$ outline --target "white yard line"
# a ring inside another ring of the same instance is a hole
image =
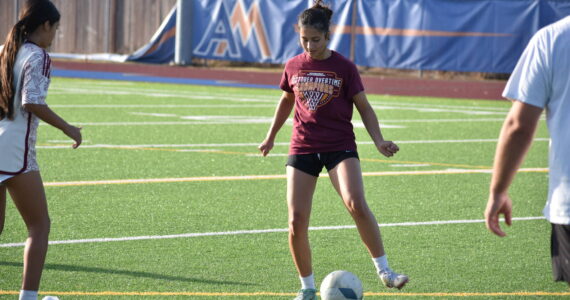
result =
[[[134,144],[132,145],[106,144],[83,145],[79,148],[123,148],[127,149],[146,148],[200,148],[205,147],[209,148],[230,147],[255,147],[259,146],[259,143],[211,143],[207,144]],[[398,141],[394,142],[398,144],[423,144],[468,143],[496,143],[498,139],[461,139],[459,140],[420,140]],[[70,145],[39,145],[35,148],[42,149],[69,149]],[[535,138],[534,142],[548,142],[549,138]],[[373,141],[365,141],[356,143],[359,145],[372,145]],[[274,146],[288,146],[289,142],[276,142]]]
[[[410,107],[436,108],[455,109],[468,109],[466,110],[477,109],[495,111],[500,111],[506,114],[509,110],[511,108],[507,106],[503,107],[499,107],[477,106],[453,105],[428,104],[424,103],[414,103],[406,102],[408,103],[400,102],[374,101],[373,100],[369,102],[373,105],[401,106]]]
[[[255,117],[251,116],[246,119],[235,118],[219,119],[217,121],[213,115],[210,119],[200,118],[206,116],[188,116],[180,119],[200,119],[193,121],[152,121],[130,122],[76,122],[72,121],[68,122],[77,126],[141,126],[172,125],[200,125],[223,124],[234,124],[238,125],[255,124],[270,124],[273,119],[268,117]],[[504,118],[487,118],[483,119],[426,119],[404,120],[380,120],[380,127],[385,128],[401,128],[401,126],[395,125],[390,125],[390,123],[462,123],[485,122],[504,122]],[[356,119],[353,123],[354,128],[364,128],[362,121]],[[41,121],[40,125],[44,126],[49,125]],[[288,120],[288,124],[292,124],[292,119]],[[157,113],[154,117],[158,117]]]
[[[221,181],[261,180],[274,179],[286,179],[286,174],[279,174],[275,175],[255,175],[233,176],[213,176],[191,177],[157,178],[135,179],[100,180],[83,181],[45,182],[43,186],[50,187],[81,186],[94,185],[134,184],[163,183],[188,182]],[[435,175],[458,174],[488,174],[492,173],[492,169],[448,169],[444,170],[409,171],[363,172],[362,176],[399,176],[422,175]],[[548,172],[548,168],[523,168],[517,171],[523,173],[528,172]],[[328,174],[321,174],[322,177],[328,177]]]
[[[238,104],[56,104],[54,105],[50,105],[50,107],[55,108],[118,108],[274,108],[277,106],[273,104],[248,104],[244,105]]]
[[[127,87],[105,87],[103,88],[95,86],[75,86],[71,88],[68,86],[50,86],[50,93],[59,94],[74,94],[78,95],[85,94],[103,94],[144,95],[149,93],[154,94],[164,94],[166,90],[169,95],[194,96],[202,96],[227,97],[227,93],[221,93],[209,91],[188,91],[178,90],[156,89],[152,89],[135,87],[131,88]],[[248,93],[232,93],[233,96],[269,100],[273,99],[277,102],[281,94],[278,90],[274,95],[259,95]]]
[[[184,238],[190,238],[210,236],[246,235],[251,234],[281,233],[288,232],[288,228],[280,228],[276,229],[244,230],[232,231],[193,233],[176,234],[166,235],[140,236],[109,238],[100,238],[84,239],[68,240],[50,241],[49,245],[68,244],[99,243],[148,240]],[[380,227],[398,227],[421,226],[441,225],[460,224],[485,223],[484,219],[473,219],[469,220],[453,220],[437,221],[415,222],[389,223],[383,224],[379,224]],[[308,229],[312,231],[327,230],[332,230],[355,229],[356,225],[342,225],[340,226],[329,226],[311,227]],[[526,217],[512,218],[513,221],[520,221],[543,220],[545,217]],[[23,247],[26,243],[8,243],[6,244],[0,244],[0,248]]]
[[[242,97],[222,95],[223,94],[201,93],[183,93],[169,92],[162,90],[149,91],[143,90],[131,90],[127,91],[123,90],[101,89],[97,90],[77,89],[54,89],[54,92],[49,94],[59,95],[57,94],[69,94],[84,95],[88,94],[95,95],[120,95],[129,96],[133,95],[152,98],[178,98],[185,99],[208,100],[219,100],[243,102],[252,102],[276,103],[278,102],[278,97],[263,97],[263,98],[252,96]]]

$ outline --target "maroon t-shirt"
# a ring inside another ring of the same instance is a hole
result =
[[[292,58],[286,63],[280,84],[280,88],[284,91],[295,94],[295,108],[293,130],[290,146],[289,154],[300,154],[319,153],[335,151],[356,151],[355,137],[351,121],[353,112],[353,97],[364,89],[359,73],[355,65],[337,52],[331,51],[331,56],[323,60],[314,60],[308,54],[303,53]]]

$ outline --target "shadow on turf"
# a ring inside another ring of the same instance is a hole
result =
[[[173,281],[191,282],[198,283],[220,285],[237,285],[250,286],[257,285],[259,284],[246,283],[242,282],[222,281],[203,279],[193,278],[178,276],[172,276],[143,272],[120,270],[106,269],[102,268],[78,266],[58,264],[45,264],[44,269],[50,270],[82,272],[99,273],[104,273],[130,276]],[[6,266],[23,267],[23,263],[11,262],[4,262],[0,261],[0,266]]]

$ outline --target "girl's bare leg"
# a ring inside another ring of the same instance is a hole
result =
[[[50,228],[50,221],[48,213],[47,203],[42,180],[39,171],[34,171],[18,175],[6,181],[6,186],[28,229],[28,235],[24,252],[24,265],[22,285],[22,290],[27,290],[38,291],[48,246],[48,239]]]
[[[355,222],[360,235],[369,252],[372,257],[379,257],[385,254],[377,221],[375,217],[369,208],[365,200],[362,173],[359,160],[356,158],[349,158],[340,162],[336,167],[329,171],[329,175],[332,183],[340,196]]]
[[[312,198],[316,185],[317,179],[318,178],[289,166],[287,168],[287,195],[289,222],[289,244],[291,253],[298,272],[301,277],[305,277],[312,274],[312,270],[311,251],[308,236],[308,231],[312,202]]]

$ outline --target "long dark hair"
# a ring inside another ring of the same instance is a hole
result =
[[[301,27],[307,26],[312,27],[321,32],[328,34],[329,32],[330,22],[333,12],[328,6],[324,5],[323,0],[316,0],[311,8],[306,9],[299,15],[298,20],[298,26]]]
[[[13,86],[14,80],[13,75],[15,62],[18,51],[28,36],[36,30],[41,25],[48,21],[51,26],[60,21],[60,13],[52,2],[48,0],[28,0],[19,16],[19,21],[14,25],[7,37],[0,55],[0,120],[6,118],[13,119],[13,104],[15,91]]]

